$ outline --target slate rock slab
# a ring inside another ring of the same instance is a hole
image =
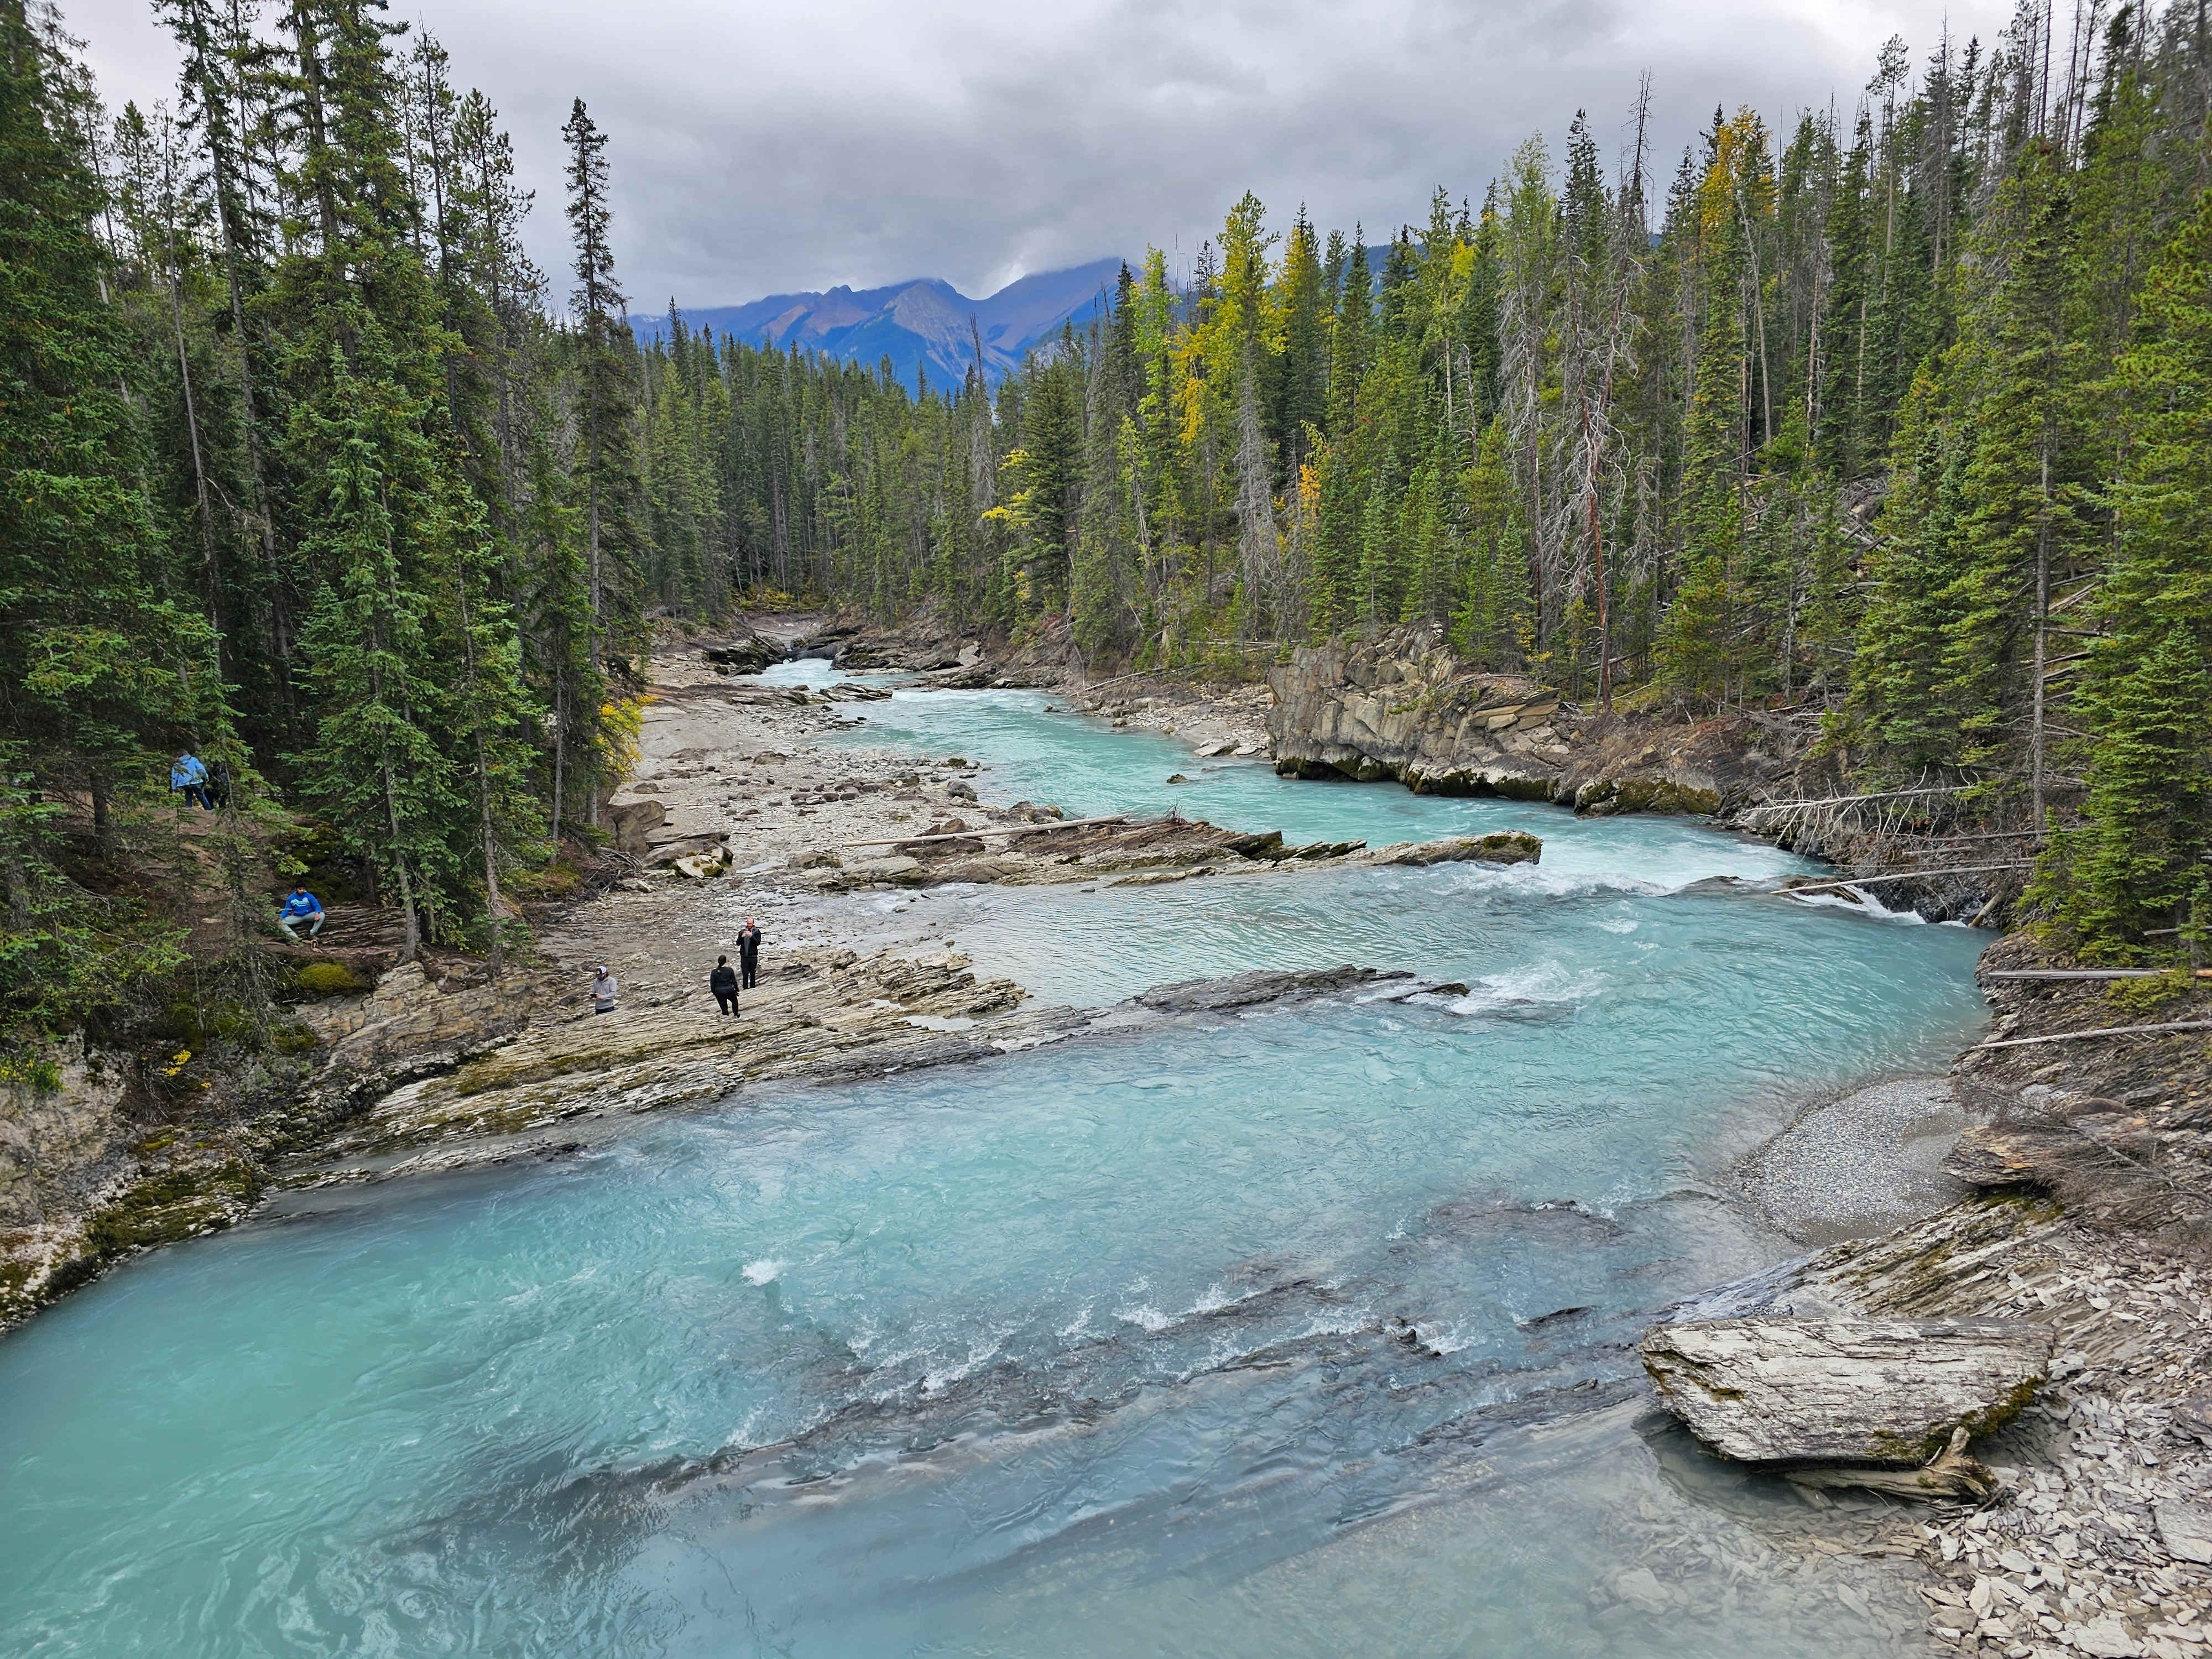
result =
[[[1760,1316],[1657,1326],[1645,1334],[1641,1355],[1663,1402],[1706,1446],[1728,1457],[1751,1462],[1855,1462],[1918,1466],[1943,1452],[1954,1428],[1978,1437],[2014,1416],[2045,1379],[2054,1342],[2048,1328],[2026,1322],[1910,1322],[1854,1319],[1815,1320]]]
[[[2212,1512],[2198,1504],[2179,1502],[2160,1502],[2153,1507],[2158,1533],[2168,1553],[2176,1559],[2202,1565],[2212,1565]]]

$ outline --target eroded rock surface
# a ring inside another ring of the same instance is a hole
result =
[[[1267,727],[1277,769],[1287,775],[1397,780],[1421,793],[1498,796],[1569,804],[1583,812],[1715,812],[1787,771],[1790,762],[1765,734],[1734,720],[1686,724],[1650,716],[1581,713],[1530,679],[1474,672],[1459,661],[1432,624],[1398,630],[1364,644],[1303,647],[1269,676],[1275,699]]]
[[[2047,1328],[2021,1321],[1924,1322],[1755,1316],[1662,1325],[1646,1335],[1643,1359],[1664,1402],[1707,1446],[1741,1462],[1837,1462],[1909,1465],[1923,1463],[1942,1451],[1958,1428],[1978,1437],[2016,1416],[2046,1377],[2053,1344]]]

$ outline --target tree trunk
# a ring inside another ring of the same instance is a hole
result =
[[[2045,821],[2045,724],[2047,633],[2049,606],[2049,422],[2046,419],[2040,464],[2040,511],[2036,547],[2035,620],[2031,755],[2031,807],[2034,829],[2039,834]]]
[[[209,620],[217,634],[216,648],[220,657],[223,629],[220,559],[198,428],[181,303],[181,272],[178,263],[173,225],[168,230],[170,261],[169,281],[173,325],[179,367],[180,386],[195,485],[197,514],[202,532],[208,585]]]
[[[496,845],[475,650],[468,607],[465,569],[457,568],[457,599],[465,654],[466,684],[471,702],[479,811],[479,824],[486,887],[486,914],[489,940],[487,967],[495,980],[503,967]]]
[[[399,848],[401,832],[397,810],[396,793],[388,751],[382,756],[381,769],[388,823],[393,840],[392,864],[399,889],[399,899],[404,923],[404,937],[400,962],[413,962],[419,957],[421,944],[420,927],[404,853]]]

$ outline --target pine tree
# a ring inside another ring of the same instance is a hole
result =
[[[416,412],[395,398],[388,383],[362,385],[339,356],[334,362],[331,413],[311,416],[318,448],[329,456],[319,528],[303,550],[326,575],[302,635],[320,711],[314,748],[306,757],[308,796],[325,808],[349,848],[368,860],[397,898],[405,931],[403,961],[416,957],[456,874],[447,831],[465,808],[441,729],[450,714],[431,649],[431,595],[413,580],[401,540],[449,541],[456,526],[393,512],[394,455],[420,442],[410,428]]]
[[[2177,624],[2151,652],[2109,684],[2098,703],[2093,777],[2086,804],[2091,826],[2058,838],[2051,856],[2063,873],[2063,881],[2046,881],[2035,896],[2054,903],[2093,960],[2134,960],[2142,954],[2142,937],[2154,927],[2178,928],[2194,944],[2212,918],[2212,888],[2204,861],[2212,847],[2212,744],[2208,744],[2203,715],[2212,692],[2204,647],[2196,629]]]
[[[622,313],[625,301],[615,280],[605,137],[578,98],[562,131],[568,151],[566,212],[573,235],[576,286],[570,298],[577,325],[574,338],[575,446],[568,484],[583,507],[583,544],[590,628],[586,654],[587,673],[595,682],[643,638],[635,586],[638,540],[635,519],[641,489],[635,438],[635,346]],[[580,741],[572,757],[586,783],[586,823],[597,827],[604,754],[599,709],[573,713]]]
[[[22,0],[0,0],[0,1078],[15,1084],[40,1076],[39,1045],[180,960],[175,933],[121,901],[96,899],[64,877],[53,857],[58,793],[88,789],[100,833],[111,798],[161,764],[156,750],[204,721],[210,738],[222,712],[212,680],[213,641],[204,623],[161,595],[162,552],[138,488],[143,456],[122,390],[126,347],[102,291],[104,255],[93,229],[102,197],[86,156],[88,123],[64,41],[27,19]]]
[[[2077,705],[2091,732],[2086,826],[2058,839],[2042,878],[2041,894],[2095,957],[2130,960],[2152,928],[2187,927],[2192,940],[2212,915],[2203,862],[2212,840],[2212,751],[2204,726],[2212,654],[2212,191],[2207,191],[2152,269],[2141,291],[2139,337],[2120,361],[2115,375],[2126,411],[2124,467],[2110,495],[2118,550],[2093,611],[2105,636],[2094,644]]]

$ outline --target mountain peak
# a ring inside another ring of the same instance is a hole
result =
[[[1067,269],[1024,275],[984,299],[969,299],[945,279],[927,276],[861,291],[842,283],[823,291],[778,294],[742,305],[677,310],[689,329],[708,328],[754,346],[806,349],[872,366],[888,356],[898,377],[911,383],[925,364],[934,384],[960,383],[975,358],[975,339],[981,336],[986,382],[996,386],[1033,348],[1050,345],[1070,320],[1080,330],[1105,307],[1123,261],[1111,257]],[[665,316],[629,319],[641,343],[662,338],[669,327]]]

